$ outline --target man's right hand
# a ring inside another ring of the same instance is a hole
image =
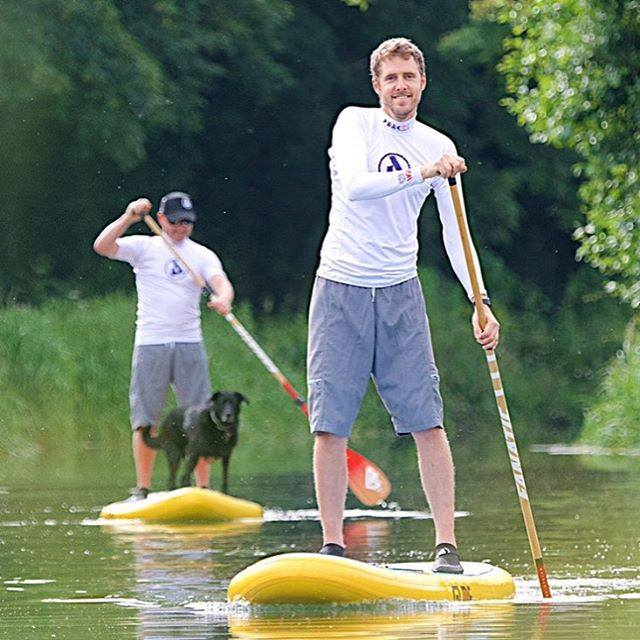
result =
[[[140,198],[133,201],[128,204],[125,212],[128,216],[130,220],[130,224],[140,221],[144,216],[150,212],[152,205],[150,201],[146,198]]]
[[[420,172],[423,179],[429,179],[439,176],[445,178],[455,177],[459,173],[466,173],[467,167],[464,158],[445,154],[437,161],[429,165],[424,165],[420,167]]]

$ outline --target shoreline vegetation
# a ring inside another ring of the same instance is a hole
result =
[[[640,414],[640,317],[629,321],[622,346],[608,365],[602,388],[596,400],[590,407],[585,416],[584,427],[579,440],[584,444],[593,444],[616,453],[628,451],[640,452],[640,427],[638,421]]]
[[[107,461],[130,456],[128,389],[135,316],[134,295],[112,294],[104,297],[78,300],[54,298],[37,307],[19,306],[0,309],[0,427],[4,436],[0,444],[0,459],[18,458],[26,465],[50,455],[98,449]],[[632,417],[639,414],[637,383],[640,367],[640,343],[637,330],[628,331],[624,346],[616,355],[615,337],[622,334],[626,319],[614,302],[605,299],[592,303],[588,313],[575,311],[575,303],[560,309],[550,319],[526,310],[515,314],[497,305],[504,336],[499,352],[510,409],[519,443],[575,441],[580,435],[584,410],[588,413],[581,442],[608,447],[637,447],[640,437]],[[240,390],[252,403],[243,410],[241,440],[233,464],[260,472],[295,472],[309,469],[311,445],[305,418],[223,319],[203,308],[203,327],[214,389]],[[472,338],[469,322],[471,308],[456,285],[429,269],[421,272],[441,379],[447,426],[454,450],[474,450],[484,446],[501,446],[498,419],[482,352]],[[301,394],[305,394],[306,314],[254,317],[249,303],[234,309],[237,316]],[[406,446],[407,440],[393,438],[387,414],[371,387],[356,425],[352,445],[368,456],[382,458]],[[429,298],[437,296],[438,304],[430,305]]]
[[[331,2],[246,0],[212,11],[209,4],[165,0],[151,4],[105,0],[65,3],[1,3],[0,19],[5,35],[0,46],[0,96],[4,109],[3,149],[8,169],[0,174],[2,192],[12,211],[0,220],[0,382],[0,461],[33,470],[57,450],[63,461],[90,449],[131,462],[127,399],[134,313],[130,268],[95,256],[90,240],[134,198],[145,195],[155,202],[170,189],[185,189],[194,196],[199,217],[194,236],[221,255],[243,302],[234,311],[300,391],[304,394],[305,308],[331,199],[326,152],[332,123],[345,104],[376,105],[365,59],[381,39],[393,33],[411,38],[425,52],[429,85],[418,118],[455,140],[470,169],[463,179],[475,243],[503,332],[498,354],[518,443],[583,443],[613,450],[639,447],[637,336],[622,345],[627,324],[640,307],[640,264],[638,108],[637,2],[606,3],[508,2],[500,0],[442,3],[346,0]],[[484,447],[504,446],[484,359],[468,330],[470,310],[441,247],[439,217],[431,197],[421,213],[419,237],[435,351],[441,375],[446,425],[456,452],[478,457]],[[303,417],[220,317],[204,321],[215,387],[240,387],[253,403],[242,412],[246,429],[235,462],[275,471],[307,466],[311,443]],[[394,440],[384,410],[370,390],[356,427],[353,445],[380,458],[410,448],[405,440]],[[227,100],[229,79],[234,79],[235,101]],[[130,231],[148,233],[143,223]]]

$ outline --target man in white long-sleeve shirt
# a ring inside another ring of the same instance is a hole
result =
[[[380,100],[380,108],[347,107],[340,113],[333,130],[330,158],[332,200],[329,222],[310,305],[307,373],[311,430],[315,435],[314,472],[323,532],[322,554],[340,555],[345,553],[342,523],[347,484],[346,454],[347,442],[371,375],[398,435],[412,435],[417,445],[421,481],[434,518],[436,532],[435,571],[462,573],[454,531],[454,471],[448,441],[444,430],[438,371],[434,361],[424,299],[417,276],[417,220],[426,197],[433,191],[437,199],[446,251],[456,275],[471,298],[471,289],[447,179],[467,170],[451,139],[416,120],[417,109],[426,81],[423,52],[404,37],[384,41],[372,54],[370,63],[373,87]],[[488,322],[481,330],[475,312],[472,318],[475,339],[487,350],[498,345],[499,326],[484,295]]]

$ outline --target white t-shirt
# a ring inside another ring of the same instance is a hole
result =
[[[435,194],[443,231],[443,240],[449,260],[458,278],[471,298],[472,292],[448,183],[444,178],[422,180],[418,166],[432,163],[445,154],[456,155],[455,145],[447,136],[414,119],[401,123],[393,121],[381,108],[365,108],[349,106],[341,112],[334,127],[329,151],[332,186],[332,199],[328,230],[323,243],[318,275],[328,279],[357,286],[380,287],[398,284],[417,275],[417,222],[423,203],[432,190]],[[473,252],[481,288],[484,289],[474,250]]]
[[[200,318],[200,303],[201,291],[186,269],[173,255],[161,237],[133,235],[117,239],[118,250],[112,258],[132,264],[138,296],[135,345],[165,344],[175,342],[200,342],[202,338]],[[221,262],[213,251],[187,238],[179,243],[175,243],[175,248],[193,270],[199,274],[208,282],[212,276],[224,274]]]

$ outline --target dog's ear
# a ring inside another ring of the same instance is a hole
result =
[[[210,399],[212,403],[215,403],[220,396],[221,394],[221,392],[217,391],[211,396],[211,399]]]
[[[239,392],[235,392],[236,399],[237,399],[239,404],[244,401],[245,403],[249,404],[249,401],[243,394]]]

